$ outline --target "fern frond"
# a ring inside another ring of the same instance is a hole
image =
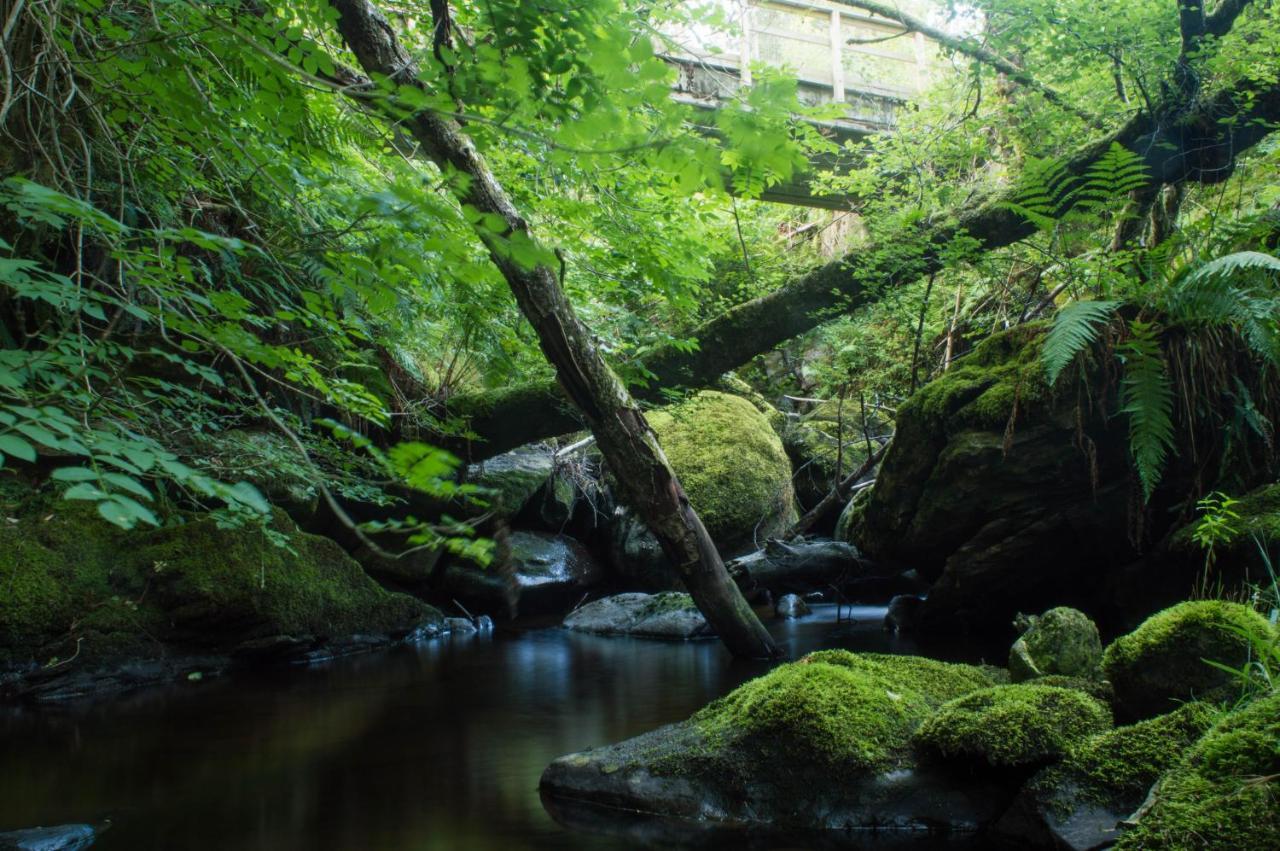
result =
[[[1075,302],[1060,310],[1055,317],[1053,325],[1046,338],[1042,353],[1042,357],[1050,385],[1055,384],[1063,369],[1082,351],[1097,340],[1100,328],[1110,320],[1119,306],[1119,301],[1098,300]]]
[[[1129,417],[1129,448],[1143,489],[1144,501],[1148,501],[1160,479],[1168,452],[1173,447],[1173,388],[1166,369],[1158,337],[1158,328],[1155,324],[1134,320],[1129,325],[1131,336],[1121,346],[1119,352],[1125,365],[1122,387],[1122,412]]]
[[[1149,178],[1146,165],[1142,157],[1113,142],[1107,152],[1086,171],[1083,182],[1076,194],[1076,205],[1091,210],[1114,201],[1124,199],[1128,194],[1147,185]]]
[[[1280,273],[1280,258],[1256,251],[1240,251],[1217,258],[1199,267],[1186,278],[1186,283],[1190,285],[1215,278],[1235,276],[1247,271],[1261,271]]]
[[[1013,199],[1000,205],[1022,216],[1041,230],[1050,230],[1069,209],[1076,178],[1068,172],[1066,163],[1062,160],[1029,158],[1026,164]]]

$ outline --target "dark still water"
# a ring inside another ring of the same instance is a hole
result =
[[[110,849],[609,849],[636,847],[630,839],[567,831],[545,813],[536,788],[541,771],[556,756],[632,736],[682,718],[767,667],[733,662],[717,642],[677,643],[586,636],[551,628],[443,640],[325,664],[160,688],[85,706],[49,709],[0,709],[0,830],[72,822],[113,822],[94,848]],[[908,653],[918,648],[881,631],[882,608],[854,609],[854,621],[836,624],[832,606],[820,606],[806,619],[771,626],[791,658],[825,647]],[[943,656],[973,656],[953,646]]]

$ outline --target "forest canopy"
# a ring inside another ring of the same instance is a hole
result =
[[[35,462],[119,526],[163,523],[163,505],[200,506],[235,524],[266,515],[267,503],[224,439],[241,427],[264,425],[281,438],[258,464],[315,478],[343,517],[353,504],[391,505],[406,484],[454,506],[438,516],[399,521],[412,540],[485,556],[457,517],[484,497],[454,477],[460,461],[582,426],[553,385],[553,373],[493,258],[550,269],[610,368],[647,403],[670,401],[735,369],[767,397],[848,398],[889,409],[996,331],[1058,314],[1046,367],[1056,375],[1107,327],[1124,368],[1134,461],[1149,496],[1173,440],[1174,381],[1158,345],[1164,322],[1234,328],[1258,358],[1276,362],[1274,123],[1280,117],[1279,24],[1272,2],[983,2],[902,9],[847,3],[937,31],[941,72],[897,113],[894,131],[841,142],[826,132],[834,107],[801,103],[793,71],[764,64],[710,116],[672,98],[674,33],[692,22],[735,30],[733,4],[611,1],[370,4],[413,64],[412,82],[368,71],[340,23],[340,3],[46,1],[5,3],[0,165],[0,448],[6,464]],[[420,115],[443,116],[463,129],[536,238],[466,201],[466,175],[433,160],[412,127]],[[770,187],[799,179],[844,202],[836,212],[762,202]],[[1270,442],[1269,404],[1241,386],[1239,427]]]

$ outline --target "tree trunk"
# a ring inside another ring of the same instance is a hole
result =
[[[644,362],[656,377],[636,393],[640,399],[655,399],[663,388],[707,386],[726,372],[792,338],[866,304],[893,286],[905,285],[943,269],[944,248],[962,234],[975,239],[983,252],[1008,246],[1036,233],[1033,224],[1003,204],[1013,199],[1011,193],[932,218],[930,222],[816,268],[764,296],[737,305],[686,334],[700,343],[695,350],[661,348]],[[1178,185],[1186,182],[1217,183],[1230,177],[1237,158],[1270,133],[1280,116],[1280,84],[1261,88],[1254,82],[1243,78],[1210,94],[1202,93],[1188,103],[1177,90],[1151,113],[1141,112],[1116,131],[1079,149],[1067,162],[1067,171],[1078,178],[1116,142],[1144,157],[1152,183]],[[482,441],[458,450],[485,458],[528,442],[581,428],[552,385],[529,385],[493,394],[459,395],[449,402],[449,415],[466,417]]]
[[[559,386],[588,424],[626,502],[644,519],[678,569],[695,602],[730,651],[740,657],[771,658],[778,652],[768,633],[729,576],[718,553],[641,412],[622,383],[603,360],[587,328],[579,321],[561,287],[555,270],[545,262],[530,265],[516,261],[510,248],[514,241],[538,249],[533,234],[460,126],[450,118],[423,110],[402,123],[442,171],[466,176],[466,181],[450,181],[460,202],[488,215],[502,217],[503,231],[477,225],[477,233],[508,283],[521,310],[536,331],[543,352],[556,369]],[[421,87],[415,64],[399,43],[386,18],[367,0],[335,0],[339,31],[369,76],[384,76],[405,87]]]

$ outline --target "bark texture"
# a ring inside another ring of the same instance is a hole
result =
[[[731,652],[741,657],[764,658],[778,655],[774,642],[729,576],[718,553],[641,412],[622,383],[603,360],[587,328],[580,322],[563,292],[555,270],[545,263],[531,266],[516,261],[509,248],[514,240],[534,245],[531,229],[489,170],[473,143],[453,119],[426,110],[402,120],[402,126],[451,180],[458,201],[490,216],[500,216],[505,230],[477,226],[477,233],[508,283],[524,316],[536,330],[542,351],[556,369],[560,389],[587,423],[627,502],[646,521],[679,571],[696,603]],[[368,75],[387,78],[401,86],[423,88],[414,60],[404,51],[385,17],[368,0],[335,0],[340,33]]]

